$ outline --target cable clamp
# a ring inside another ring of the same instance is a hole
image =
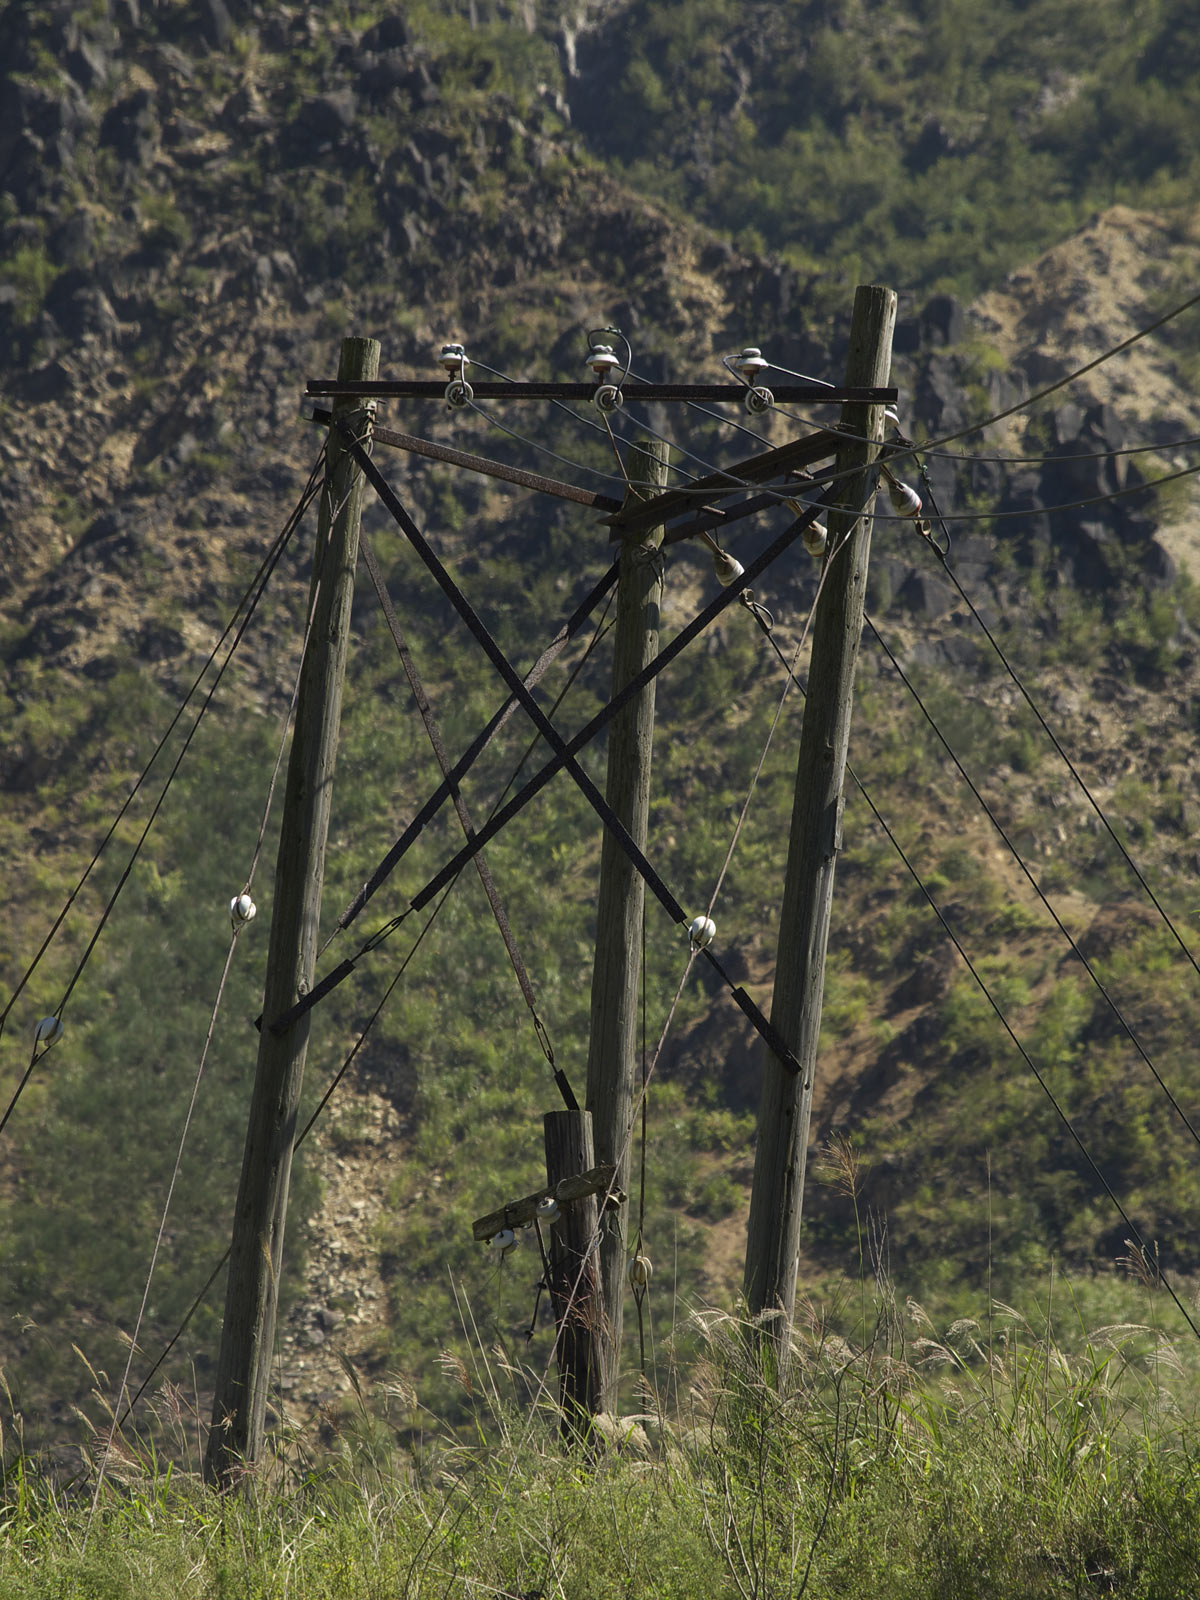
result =
[[[393,933],[399,928],[410,913],[411,907],[384,924],[372,935],[365,941],[361,948],[360,954],[370,953],[385,941]]]
[[[752,590],[746,589],[738,597],[740,602],[768,634],[774,629],[774,618],[772,613],[765,605],[756,601]]]

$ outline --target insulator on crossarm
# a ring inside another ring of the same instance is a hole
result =
[[[589,366],[599,382],[604,382],[622,369],[622,364],[610,345],[599,343],[590,346],[584,363]]]
[[[511,1228],[503,1228],[492,1236],[491,1244],[499,1250],[502,1256],[506,1255],[516,1246],[517,1240],[515,1230]]]
[[[465,352],[464,346],[460,343],[448,343],[443,345],[437,359],[439,363],[450,376],[465,377],[465,370],[471,363]]]
[[[536,1215],[537,1219],[540,1223],[551,1226],[557,1222],[561,1214],[561,1208],[557,1199],[552,1195],[547,1195],[537,1202]]]
[[[747,383],[754,385],[760,376],[770,368],[771,363],[762,356],[761,348],[755,347],[746,347],[737,355],[726,359],[726,365],[733,371],[739,374]]]

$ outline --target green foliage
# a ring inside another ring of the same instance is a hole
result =
[[[1163,1332],[1153,1291],[1138,1297],[1055,1277],[1021,1309],[997,1302],[937,1321],[911,1298],[903,1308],[885,1277],[865,1288],[859,1332],[842,1332],[836,1310],[809,1306],[782,1382],[764,1381],[762,1330],[704,1311],[684,1321],[705,1352],[701,1378],[677,1414],[652,1402],[641,1415],[613,1420],[585,1451],[563,1449],[555,1407],[540,1395],[536,1370],[477,1343],[468,1362],[447,1361],[474,1420],[469,1447],[428,1422],[418,1393],[406,1381],[355,1374],[353,1405],[328,1423],[319,1449],[296,1437],[252,1497],[219,1498],[132,1435],[113,1458],[97,1505],[58,1496],[14,1438],[0,1470],[0,1586],[12,1600],[79,1595],[161,1600],[180,1592],[274,1600],[295,1592],[321,1600],[352,1594],[431,1596],[455,1585],[490,1593],[554,1592],[567,1600],[610,1600],[646,1592],[676,1600],[750,1593],[867,1600],[881,1591],[915,1600],[945,1595],[1066,1600],[1100,1586],[1144,1600],[1190,1600],[1200,1557],[1200,1477],[1187,1434],[1193,1421],[1195,1354]],[[187,1398],[169,1391],[161,1401],[185,1459],[191,1454]]]
[[[1181,22],[1170,8],[1110,0],[1088,7],[1085,27],[1077,7],[1050,0],[998,7],[965,0],[880,7],[859,1],[834,13],[816,6],[729,5],[723,0],[689,0],[668,6],[641,2],[621,15],[576,120],[633,182],[741,238],[752,234],[810,273],[845,281],[880,281],[972,291],[1078,226],[1090,209],[1124,197],[1140,205],[1179,197],[1197,157],[1187,131],[1195,123],[1200,88],[1170,61]]]

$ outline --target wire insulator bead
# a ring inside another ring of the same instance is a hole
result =
[[[42,1018],[37,1025],[35,1032],[35,1045],[41,1045],[48,1047],[63,1037],[64,1027],[60,1017],[54,1014]]]
[[[498,1249],[502,1257],[507,1255],[517,1245],[517,1238],[514,1228],[503,1228],[493,1235],[491,1241],[492,1246]]]
[[[716,936],[716,926],[714,920],[704,914],[694,919],[689,928],[689,941],[693,949],[698,951],[711,945]]]
[[[634,1292],[644,1291],[649,1285],[652,1276],[653,1266],[649,1257],[640,1252],[630,1259],[627,1268],[627,1279]]]
[[[561,1215],[561,1208],[557,1199],[552,1195],[547,1195],[537,1202],[536,1215],[538,1222],[550,1226],[557,1222]]]
[[[764,386],[752,386],[747,391],[744,402],[747,412],[753,415],[761,415],[771,409],[775,403],[772,391]]]
[[[229,905],[230,920],[235,930],[239,930],[255,918],[257,914],[257,906],[249,894],[244,892],[232,898]]]

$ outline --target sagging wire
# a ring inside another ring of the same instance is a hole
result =
[[[129,1350],[100,1464],[82,1543],[86,1550],[119,1426],[118,1420],[128,1391],[134,1355],[139,1349],[139,1340],[166,1227],[209,1054],[239,938],[258,914],[251,892],[265,838],[290,727],[298,703],[301,681],[320,589],[319,571],[310,588],[308,612],[292,689],[267,790],[260,826],[242,889],[230,901],[231,938],[216,993],[203,1044],[152,1251],[144,1289],[129,1344]]]
[[[301,520],[316,491],[317,480],[326,449],[323,445],[315,460],[298,504],[237,603],[220,636],[191,684],[84,871],[69,894],[33,959],[28,965],[0,1013],[0,1037],[13,1006],[33,975],[123,818],[147,779],[151,770],[229,635],[233,632],[238,618],[251,600],[263,574],[277,557],[277,548],[294,530],[293,524]]]
[[[1144,1240],[1023,1043],[1016,1033],[990,989],[924,882],[875,804],[867,788],[851,766],[847,764],[846,771],[865,800],[879,826],[891,844],[967,968],[974,981],[1051,1104],[1053,1109],[1131,1234],[1133,1243],[1145,1253],[1146,1248]],[[1160,1270],[1159,1280],[1167,1290],[1192,1332],[1200,1339],[1200,1328],[1170,1282]],[[806,687],[788,666],[788,676],[806,698]]]
[[[1016,688],[1033,714],[1137,881],[1185,957],[1200,977],[1200,964],[1112,824],[1076,765],[1066,751],[994,634],[981,615],[948,561],[950,542],[948,530],[944,530],[945,550],[928,533],[925,540],[938,557],[943,570],[965,604]],[[916,458],[933,516],[942,525],[942,515],[937,504],[927,468],[918,452]]]
[[[39,1022],[29,1062],[0,1120],[0,1134],[4,1130],[37,1065],[64,1036],[63,1015],[137,861],[169,791],[203,719],[255,613],[277,564],[310,504],[325,451],[324,445],[317,457],[302,495],[261,564],[238,609],[246,607],[224,658],[207,691],[144,826],[107,901],[54,1014]],[[17,989],[18,993],[41,958],[99,856],[98,850]],[[232,620],[154,753],[155,758],[231,629]],[[115,831],[116,821],[101,847],[101,851]],[[128,800],[117,818],[127,809]]]

